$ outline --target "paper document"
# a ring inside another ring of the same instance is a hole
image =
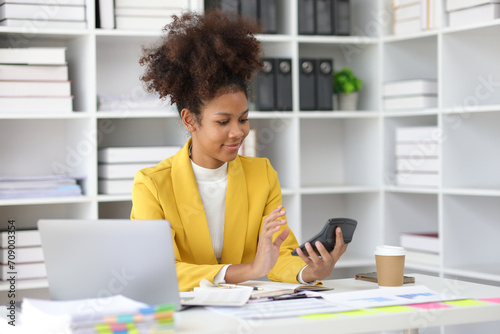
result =
[[[391,287],[349,292],[325,294],[322,294],[323,298],[328,301],[335,304],[350,306],[359,309],[375,307],[415,304],[419,303],[438,302],[448,300],[452,300],[463,299],[463,297],[458,296],[445,292],[441,293],[430,289],[422,285],[401,287]]]
[[[201,306],[241,306],[246,304],[254,288],[248,287],[241,287],[233,288],[220,288],[216,287],[210,288],[195,288],[194,291],[182,292],[180,293],[181,303],[182,305]]]
[[[321,298],[312,298],[294,299],[286,300],[249,303],[239,308],[233,308],[211,307],[209,309],[216,312],[235,317],[247,319],[264,319],[275,318],[294,317],[304,315],[341,312],[346,311],[353,310],[353,307],[341,305],[337,305]],[[311,295],[316,293],[307,293]]]

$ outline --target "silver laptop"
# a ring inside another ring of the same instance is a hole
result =
[[[180,309],[178,285],[173,248],[169,223],[164,220],[130,220],[110,219],[94,220],[50,219],[38,221],[48,278],[50,297],[54,300],[70,300],[90,298],[97,298],[120,294],[135,300],[152,305],[173,303]]]

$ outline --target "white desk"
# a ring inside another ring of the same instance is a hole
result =
[[[399,330],[404,330],[408,333],[414,333],[416,328],[421,328],[448,325],[493,321],[500,321],[500,304],[489,303],[485,305],[465,307],[459,306],[449,308],[430,310],[416,309],[410,312],[388,313],[381,313],[359,316],[340,315],[336,317],[317,319],[294,318],[251,320],[242,320],[229,317],[200,308],[194,308],[176,313],[176,333],[239,333],[244,334],[275,333],[298,333],[302,334],[317,333],[360,333]],[[472,299],[500,297],[500,287],[489,286],[416,274],[416,284],[425,285],[431,289],[439,292],[465,296]],[[341,279],[337,280],[326,281],[325,284],[334,287],[333,293],[377,288],[374,283],[360,281],[353,279]]]
[[[500,321],[500,304],[490,303],[485,305],[465,307],[461,306],[432,310],[415,309],[408,312],[390,313],[374,312],[370,315],[350,316],[343,314],[328,318],[315,319],[301,318],[263,319],[241,320],[216,313],[203,308],[192,308],[176,313],[176,333],[236,333],[240,334],[281,333],[291,334],[296,333],[304,334],[317,333],[359,333],[404,330],[408,333],[415,333],[417,328],[491,321]],[[470,299],[493,298],[500,297],[500,287],[489,286],[416,274],[416,284],[424,285],[433,290],[450,295],[461,295]],[[371,289],[377,288],[374,283],[359,281],[352,279],[329,280],[324,283],[335,288],[331,293]],[[0,333],[21,334],[25,334],[20,327],[5,326],[5,308],[0,308],[1,312],[0,319]]]

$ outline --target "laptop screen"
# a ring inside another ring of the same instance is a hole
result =
[[[178,286],[175,265],[175,260],[169,223],[164,220],[132,220],[110,219],[92,220],[56,219],[38,220],[47,273],[51,300],[70,300],[92,298],[98,298],[115,295],[123,295],[132,299],[152,305],[174,303],[179,310],[180,306]]]

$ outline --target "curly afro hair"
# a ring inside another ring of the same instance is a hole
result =
[[[176,105],[180,114],[182,109],[187,108],[201,120],[201,107],[208,101],[224,93],[242,91],[248,96],[248,90],[251,79],[256,72],[262,67],[260,42],[253,36],[260,31],[260,27],[251,21],[234,14],[225,13],[219,9],[202,14],[187,12],[173,17],[173,21],[163,29],[164,34],[158,43],[148,48],[143,48],[143,55],[140,60],[141,65],[146,65],[145,74],[140,78],[146,85],[147,92],[157,92],[163,98],[170,96],[171,103]]]

